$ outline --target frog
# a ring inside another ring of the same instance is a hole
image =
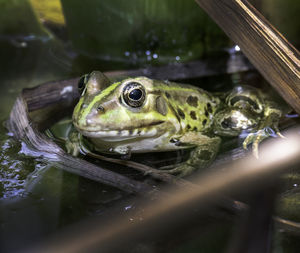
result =
[[[163,172],[169,173],[182,177],[189,175],[195,170],[206,167],[215,159],[220,146],[222,137],[235,136],[247,133],[242,145],[246,149],[251,144],[253,154],[258,158],[258,147],[262,140],[271,136],[282,136],[278,128],[278,123],[282,113],[279,106],[258,89],[244,85],[237,86],[228,92],[215,94],[207,91],[197,86],[168,81],[156,80],[143,76],[126,78],[113,82],[100,71],[94,71],[83,76],[78,83],[80,98],[73,111],[72,120],[75,130],[69,143],[69,152],[76,156],[82,148],[102,153],[118,154],[129,158],[132,153],[142,153],[172,151],[184,149],[191,149],[189,158],[184,162],[162,168]]]

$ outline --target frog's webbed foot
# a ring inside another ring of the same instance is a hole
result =
[[[276,137],[278,136],[282,138],[285,138],[280,132],[277,126],[273,126],[273,128],[271,127],[264,127],[263,129],[259,129],[259,130],[253,133],[248,134],[248,135],[244,141],[243,144],[243,148],[246,150],[248,145],[252,144],[252,152],[254,156],[258,159],[259,158],[259,154],[258,149],[260,143],[265,139],[271,136]]]

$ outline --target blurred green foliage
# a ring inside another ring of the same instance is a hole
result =
[[[42,27],[33,10],[31,6],[29,1],[25,0],[0,0],[0,7],[1,11],[0,20],[0,34],[13,35],[13,34],[24,35],[31,34],[40,35],[44,34]]]

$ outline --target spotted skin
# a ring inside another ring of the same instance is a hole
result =
[[[212,161],[217,153],[220,142],[219,136],[236,136],[245,130],[249,130],[252,136],[266,127],[266,121],[277,129],[277,121],[274,116],[270,121],[270,113],[276,113],[278,119],[282,112],[276,108],[272,109],[264,103],[264,99],[259,91],[252,89],[240,88],[231,92],[226,96],[216,96],[199,88],[190,85],[154,80],[144,77],[130,78],[110,84],[101,72],[94,71],[85,78],[85,84],[80,83],[81,97],[73,112],[73,123],[78,132],[87,138],[96,151],[103,152],[112,152],[121,154],[176,150],[177,149],[197,147],[185,164],[168,172],[179,173],[182,177],[197,167],[205,167]],[[261,139],[260,133],[256,137],[246,139],[245,147],[253,142],[256,148]]]

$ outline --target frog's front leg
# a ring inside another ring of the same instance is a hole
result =
[[[67,153],[71,154],[73,156],[78,156],[80,152],[81,148],[80,140],[81,136],[79,132],[73,127],[72,128],[68,134],[68,137],[66,141],[65,146]]]
[[[65,146],[67,153],[71,154],[71,155],[76,157],[77,156],[81,153],[82,154],[87,154],[92,152],[93,148],[93,147],[89,142],[85,141],[85,140],[81,134],[72,126],[72,127],[69,131],[67,137],[68,137],[65,143]]]
[[[193,132],[189,132],[178,139],[179,141],[179,145],[184,145],[188,144],[191,145],[196,145],[195,149],[191,151],[190,157],[184,162],[176,165],[166,166],[161,168],[168,173],[177,175],[179,177],[183,177],[188,175],[192,173],[193,171],[207,167],[215,158],[220,146],[221,139],[218,137],[209,137],[204,135],[200,133]]]

